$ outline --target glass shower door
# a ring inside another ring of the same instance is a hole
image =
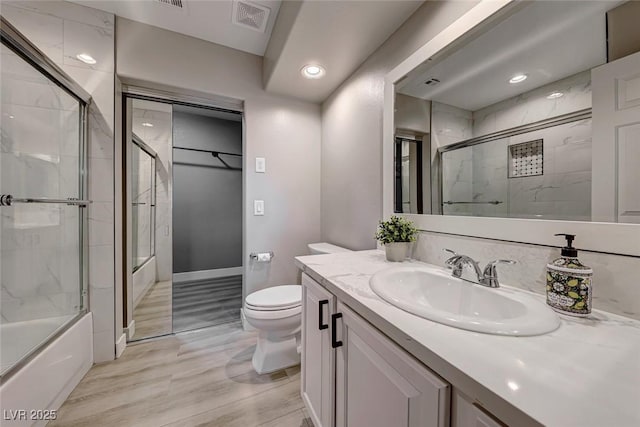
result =
[[[0,311],[0,349],[1,375],[6,373],[18,365],[84,310],[84,246],[83,241],[85,196],[84,173],[84,125],[85,103],[40,70],[16,47],[9,48],[4,37],[0,53],[1,82],[0,199],[0,275],[1,290]]]

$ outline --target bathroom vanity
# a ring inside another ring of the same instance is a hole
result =
[[[640,377],[640,322],[596,310],[589,318],[581,319],[561,315],[560,328],[547,334],[525,337],[501,336],[468,331],[430,321],[401,310],[378,297],[370,287],[369,280],[375,273],[399,265],[385,261],[384,251],[372,250],[356,252],[296,258],[296,264],[303,274],[302,397],[315,427],[493,426],[610,426],[623,427],[640,425],[640,409],[638,405]],[[407,261],[401,265],[428,265],[417,261]],[[541,296],[518,291],[542,300]]]

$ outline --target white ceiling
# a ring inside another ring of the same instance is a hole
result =
[[[274,40],[278,45],[277,55],[272,54],[270,45],[265,58],[268,68],[265,77],[265,86],[268,91],[314,102],[322,102],[371,55],[392,33],[396,31],[423,2],[402,0],[356,1],[328,1],[312,0],[303,2],[289,22],[284,22],[287,17],[287,8],[292,5],[283,5],[282,17],[274,31]],[[304,78],[300,72],[303,66],[312,63],[321,64],[326,70],[326,75],[322,79],[312,80]]]
[[[280,0],[247,0],[270,8],[271,12],[265,34],[232,24],[233,0],[183,0],[184,10],[163,4],[158,0],[71,0],[77,3],[107,11],[122,17],[205,40],[265,57],[265,87],[267,91],[313,102],[322,102],[422,4],[424,0],[310,0],[288,1],[282,4]],[[326,74],[322,79],[310,80],[303,78],[299,70],[308,63],[320,63],[326,70]]]
[[[122,17],[212,42],[260,56],[264,55],[280,5],[280,0],[248,0],[253,3],[268,7],[270,11],[268,24],[264,33],[237,25],[232,23],[232,12],[234,4],[232,0],[181,0],[184,6],[182,9],[164,4],[157,0],[70,0],[76,3],[110,12]]]
[[[398,91],[404,94],[440,102],[473,111],[553,82],[604,63],[606,59],[606,41],[605,12],[621,3],[612,1],[576,2],[544,2],[530,4],[433,66],[425,66],[418,72],[409,75]],[[518,84],[509,84],[507,80],[519,73],[528,74],[527,80]],[[423,83],[431,78],[437,78],[441,82],[431,87]]]

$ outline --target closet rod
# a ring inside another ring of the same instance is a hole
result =
[[[177,149],[190,151],[203,152],[211,154],[215,157],[217,157],[220,155],[226,155],[231,156],[242,157],[242,154],[240,154],[210,150],[198,149],[194,148],[180,147],[175,146],[172,148]]]

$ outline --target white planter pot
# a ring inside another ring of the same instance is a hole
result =
[[[411,246],[411,242],[395,242],[393,243],[388,243],[384,245],[385,248],[386,258],[388,261],[397,262],[401,262],[408,257]]]

